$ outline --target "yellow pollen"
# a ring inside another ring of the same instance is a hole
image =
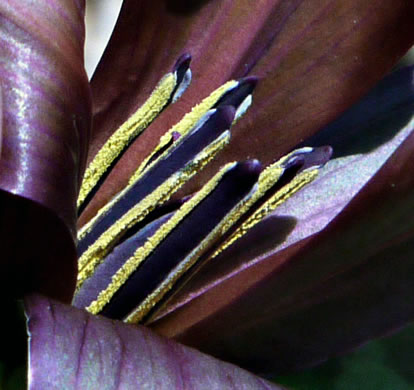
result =
[[[187,181],[198,172],[215,157],[217,153],[227,145],[230,139],[230,131],[225,131],[199,153],[180,170],[176,172],[160,185],[150,194],[132,208],[118,220],[97,239],[81,256],[78,264],[79,270],[77,286],[77,291],[87,278],[91,276],[96,268],[128,229],[146,217],[156,207],[162,204]],[[112,204],[110,203],[101,213],[108,211]],[[86,229],[90,230],[93,226],[88,225]]]
[[[161,80],[155,89],[145,103],[125,122],[118,128],[102,147],[86,169],[76,206],[80,207],[90,193],[110,166],[135,137],[148,127],[151,122],[156,118],[169,101],[178,81],[175,73],[167,73]]]
[[[319,171],[317,166],[300,172],[289,182],[269,197],[270,191],[286,170],[285,165],[298,151],[293,151],[265,169],[260,175],[255,186],[215,227],[167,276],[135,309],[124,318],[124,322],[139,323],[153,315],[154,308],[158,309],[168,301],[165,297],[183,276],[187,277],[194,272],[194,268],[215,257],[225,250],[294,194],[317,177]],[[90,245],[81,256],[78,263],[79,272],[76,288],[77,292],[129,229],[144,219],[157,207],[164,203],[185,183],[213,159],[230,141],[230,132],[226,130],[180,169],[172,174],[154,190],[117,220]],[[86,170],[78,199],[79,208],[105,173],[128,146],[159,114],[169,102],[177,84],[177,77],[175,73],[168,73],[161,80],[146,102],[124,123],[120,126],[99,151]],[[186,202],[150,237],[134,253],[118,270],[104,289],[96,294],[96,298],[86,309],[93,314],[99,314],[134,273],[169,235],[217,186],[225,174],[237,164],[233,162],[226,165],[196,194]],[[111,209],[151,168],[168,155],[172,147],[176,147],[197,124],[215,105],[223,95],[239,85],[239,81],[231,80],[214,91],[197,105],[161,137],[158,145],[142,163],[129,180],[128,185],[108,203],[79,231],[78,239],[82,240]],[[243,113],[251,103],[251,94],[238,109]],[[180,138],[173,143],[174,133],[180,133]],[[263,196],[268,200],[260,202]]]
[[[233,80],[227,82],[215,90],[207,97],[201,101],[198,105],[194,106],[190,112],[184,115],[184,117],[162,136],[159,143],[148,157],[143,161],[138,169],[129,181],[135,181],[139,177],[140,177],[158,161],[162,156],[154,160],[151,164],[147,165],[150,160],[161,150],[165,148],[173,139],[173,133],[179,133],[180,137],[184,137],[197,123],[217,102],[225,93],[238,85],[237,81]]]
[[[319,171],[316,167],[315,169],[303,171],[293,178],[294,179],[284,186],[272,196],[261,206],[243,223],[234,231],[231,235],[214,253],[211,257],[212,259],[229,247],[237,240],[243,236],[254,226],[261,221],[294,194],[306,185],[313,181],[317,176]],[[257,195],[252,196],[251,200],[246,204],[246,208],[242,210],[242,214],[248,211],[259,198],[267,191],[263,185],[262,189],[257,191]],[[239,214],[238,219],[242,216]]]
[[[132,257],[128,259],[120,269],[113,275],[112,280],[106,289],[100,292],[96,300],[91,303],[86,309],[93,314],[98,314],[112,298],[113,296],[139,266],[186,216],[204,199],[214,190],[226,172],[232,168],[235,164],[231,162],[224,167],[192,198],[181,206],[179,210],[146,241],[145,244],[137,249]]]

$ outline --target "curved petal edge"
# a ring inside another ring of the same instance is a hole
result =
[[[33,295],[26,298],[25,304],[28,321],[28,330],[30,337],[29,390],[58,389],[103,389],[107,390],[153,388],[161,390],[184,389],[266,389],[282,389],[233,365],[219,361],[190,348],[183,346],[154,334],[144,327],[135,327],[101,317],[93,316],[82,310],[55,302],[39,295]]]
[[[83,65],[84,19],[84,0],[51,1],[41,0],[34,5],[30,0],[18,1],[4,0],[0,6],[0,82],[2,89],[3,118],[2,123],[2,146],[0,160],[0,188],[2,200],[2,230],[6,232],[2,264],[8,271],[5,292],[9,293],[11,287],[21,284],[23,291],[33,289],[69,302],[74,288],[75,274],[76,200],[86,158],[91,120],[91,102],[89,85]],[[11,280],[11,275],[17,275],[17,279]],[[16,219],[23,213],[24,219]],[[26,246],[28,250],[22,250],[21,246]],[[44,283],[48,277],[50,282]]]

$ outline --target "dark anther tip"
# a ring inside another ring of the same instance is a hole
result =
[[[321,164],[324,164],[329,161],[332,156],[333,152],[333,148],[331,146],[327,145],[326,145],[324,146],[323,146],[315,148],[317,150],[321,157]]]
[[[246,193],[251,190],[257,181],[262,170],[262,165],[256,158],[251,160],[244,161],[242,162],[238,162],[226,173],[226,177],[231,181],[233,190],[237,189],[237,191],[247,191]],[[226,180],[225,178],[222,179]]]
[[[235,169],[239,169],[241,174],[248,176],[259,176],[262,170],[262,165],[259,160],[255,159],[252,159],[241,162],[240,161]]]
[[[214,106],[217,107],[224,105],[232,105],[237,109],[243,102],[247,96],[251,95],[257,84],[258,79],[253,76],[248,77],[244,78],[238,80],[238,84],[232,89],[226,92],[218,101]]]
[[[332,147],[328,146],[322,146],[320,147],[315,147],[311,153],[305,155],[305,168],[312,166],[321,166],[327,163],[331,157],[333,152],[333,151]]]
[[[328,162],[332,155],[333,151],[332,147],[328,146],[320,146],[322,147],[317,147],[298,149],[297,153],[289,159],[286,163],[285,167],[288,168],[295,166],[300,168],[302,170],[309,168],[309,167],[322,166]]]
[[[246,94],[251,94],[254,90],[256,87],[259,80],[258,77],[254,76],[247,76],[249,77],[242,78],[238,80],[239,82],[239,89],[242,85],[243,86],[247,87],[246,92],[249,92]]]
[[[191,62],[192,57],[191,56],[189,53],[185,53],[181,55],[176,62],[172,70],[174,72],[183,72],[185,73],[189,67]]]

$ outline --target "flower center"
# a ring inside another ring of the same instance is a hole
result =
[[[90,312],[135,323],[148,321],[168,300],[180,286],[207,262],[226,249],[269,214],[279,205],[317,176],[319,167],[330,158],[330,147],[316,148],[304,148],[293,151],[262,171],[258,160],[228,163],[196,194],[175,204],[168,203],[173,194],[213,159],[230,141],[232,124],[239,120],[252,103],[252,94],[257,80],[251,77],[225,83],[197,105],[162,137],[158,145],[147,157],[131,177],[127,186],[106,205],[78,233],[79,274],[74,306],[86,308]],[[166,106],[175,102],[184,92],[191,80],[190,55],[184,55],[177,62],[172,71],[163,77],[149,98],[107,141],[87,168],[78,201],[79,210],[83,210],[132,141],[140,135]]]

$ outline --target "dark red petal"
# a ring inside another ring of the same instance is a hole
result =
[[[62,299],[69,300],[74,287],[76,269],[74,243],[76,232],[76,199],[86,158],[90,123],[90,94],[87,78],[83,68],[84,14],[84,0],[50,1],[42,0],[35,3],[27,0],[18,1],[5,0],[0,3],[0,81],[3,97],[3,113],[2,146],[0,162],[1,213],[2,255],[2,273],[1,286],[5,289],[29,290],[35,289]]]
[[[349,141],[357,135],[362,138],[374,129],[380,137],[369,144],[373,151],[360,155],[349,156],[329,162],[319,178],[277,210],[273,218],[266,221],[239,249],[222,256],[220,265],[207,271],[181,297],[182,302],[175,301],[176,309],[153,324],[154,328],[164,334],[258,372],[273,373],[316,363],[402,325],[414,319],[414,307],[408,298],[413,292],[413,237],[414,227],[412,194],[414,189],[414,179],[411,168],[414,148],[412,70],[406,69],[386,79],[358,105],[345,114],[347,122],[341,118],[329,127],[342,135],[337,145],[347,146],[341,150],[351,155]],[[344,133],[349,122],[356,127],[347,137]],[[354,142],[355,149],[360,151],[361,143]],[[330,223],[321,233],[311,236]],[[393,138],[384,143],[384,135]]]
[[[260,373],[277,373],[319,362],[399,327],[414,319],[414,307],[410,298],[414,293],[412,277],[414,270],[413,256],[414,250],[413,241],[414,221],[412,217],[414,180],[407,171],[411,165],[414,136],[412,135],[381,171],[350,204],[339,217],[316,238],[307,242],[292,256],[289,250],[260,262],[224,281],[182,309],[181,313],[172,313],[172,321],[155,327],[163,333],[175,336],[176,340]],[[179,324],[186,317],[191,324]]]
[[[232,144],[203,175],[211,174],[225,161],[255,157],[266,163],[278,157],[331,121],[376,83],[411,45],[414,39],[412,20],[414,13],[414,3],[404,0],[395,2],[371,1],[294,0],[238,1],[231,0],[199,2],[196,8],[180,1],[164,1],[155,3],[131,1],[125,1],[115,33],[92,81],[94,98],[95,130],[91,149],[93,154],[106,138],[142,103],[161,76],[169,70],[178,56],[185,52],[192,54],[193,82],[182,99],[168,109],[150,128],[151,133],[136,143],[100,196],[101,205],[117,191],[134,168],[130,158],[143,155],[165,130],[202,98],[229,78],[253,74],[260,77],[252,108],[237,126]]]
[[[401,326],[414,319],[414,307],[410,298],[414,292],[412,277],[414,269],[413,258],[413,241],[414,221],[412,217],[414,181],[409,169],[412,163],[412,151],[414,147],[414,135],[411,135],[383,168],[335,221],[314,240],[300,250],[284,267],[272,272],[233,302],[231,309],[225,308],[220,316],[214,315],[201,325],[210,331],[208,340],[192,339],[198,332],[196,327],[177,338],[211,353],[229,359],[233,354],[239,357],[233,361],[249,367],[259,359],[257,370],[261,370],[260,360],[272,355],[275,370],[290,369],[317,362]],[[223,292],[235,289],[235,283],[222,284]],[[266,265],[256,267],[256,272],[263,272]],[[248,345],[250,349],[248,354],[242,352]],[[268,265],[277,260],[269,259]],[[250,281],[254,275],[250,272]]]
[[[199,352],[158,336],[143,327],[134,327],[100,317],[90,315],[85,311],[51,301],[41,296],[35,295],[27,298],[25,303],[28,319],[28,329],[30,337],[29,374],[29,390],[59,389],[72,390],[79,389],[86,390],[105,389],[109,390],[154,388],[158,390],[191,389],[279,389],[281,388],[232,365],[216,360]]]

